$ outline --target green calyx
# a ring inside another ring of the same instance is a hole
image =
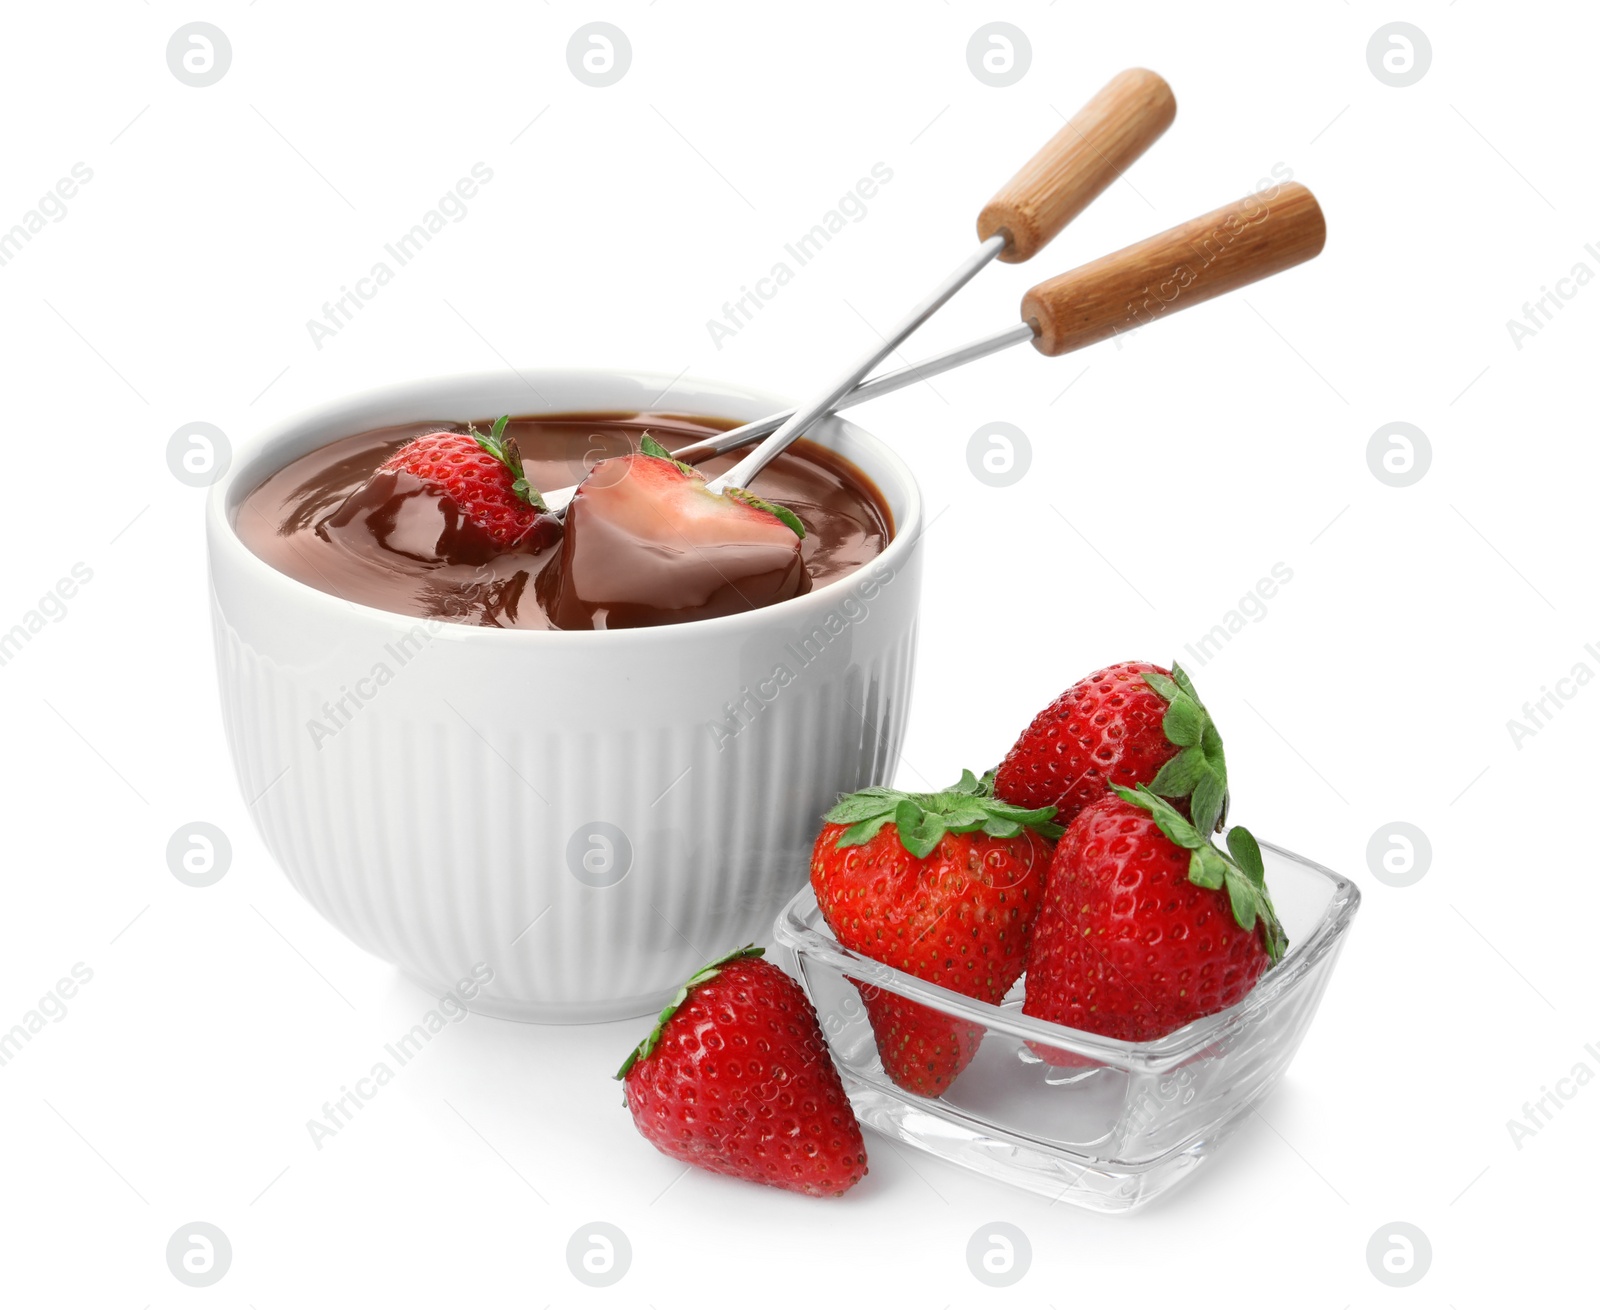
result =
[[[728,497],[751,506],[774,516],[803,540],[806,533],[803,522],[788,508],[768,501],[743,488],[729,487],[723,493]]]
[[[768,501],[743,488],[729,487],[722,493],[727,497],[772,515],[789,528],[802,540],[806,535],[803,523],[791,510]],[[640,453],[669,462],[688,475],[701,476],[692,466],[676,459],[666,448],[646,432],[641,436]]]
[[[765,949],[750,945],[731,952],[706,965],[688,979],[660,1013],[651,1032],[628,1056],[614,1077],[618,1080],[623,1080],[637,1063],[651,1054],[659,1042],[665,1026],[694,988],[718,976],[723,966],[741,959],[762,957]]]
[[[469,424],[468,431],[480,448],[506,466],[514,478],[512,490],[525,503],[542,512],[547,510],[546,504],[538,491],[526,478],[518,444],[514,438],[507,438],[503,435],[510,415],[503,415],[495,421],[488,435],[480,433]]]
[[[877,786],[844,797],[823,816],[828,823],[847,825],[835,843],[841,849],[867,843],[888,823],[893,822],[903,847],[919,860],[928,857],[946,834],[963,834],[979,831],[1000,839],[1015,838],[1028,829],[1053,842],[1064,830],[1054,822],[1055,806],[1029,810],[1000,800],[992,794],[992,773],[981,780],[965,769],[959,782],[945,790],[932,794],[910,793]]]
[[[1227,769],[1222,739],[1186,672],[1174,662],[1171,677],[1150,671],[1143,675],[1144,680],[1168,705],[1161,725],[1168,740],[1180,748],[1178,754],[1165,763],[1148,785],[1150,792],[1172,799],[1188,797],[1195,827],[1206,833],[1220,830],[1226,817],[1228,797]]]
[[[642,434],[640,444],[640,453],[653,458],[661,459],[672,464],[687,475],[700,476],[692,466],[675,458],[664,446],[646,431]]]
[[[1260,924],[1269,961],[1276,965],[1289,945],[1267,890],[1259,844],[1249,830],[1237,825],[1228,830],[1226,856],[1213,845],[1203,828],[1187,819],[1174,807],[1152,791],[1143,785],[1136,790],[1114,785],[1112,790],[1123,800],[1148,812],[1164,835],[1177,846],[1190,852],[1189,881],[1209,889],[1226,889],[1235,922],[1249,932]]]

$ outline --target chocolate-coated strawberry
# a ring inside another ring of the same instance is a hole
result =
[[[430,565],[478,565],[509,552],[536,554],[561,538],[560,522],[547,512],[542,498],[526,479],[516,441],[504,435],[509,418],[503,415],[485,435],[469,425],[465,431],[445,430],[420,435],[397,449],[316,528],[327,541],[349,540],[353,549],[367,551],[375,539],[384,550]]]
[[[811,585],[800,545],[806,531],[795,513],[736,487],[713,493],[699,470],[677,460],[646,433],[637,452],[598,462],[576,491],[567,510],[560,558],[539,577],[539,596],[557,626],[566,629],[609,629],[638,627],[718,617],[759,608],[802,594]]]
[[[467,520],[491,537],[500,549],[513,549],[533,528],[546,505],[525,476],[517,441],[504,435],[510,416],[502,415],[485,435],[469,425],[466,432],[443,431],[422,435],[405,444],[379,467],[386,470],[405,471],[432,485],[459,508]]]

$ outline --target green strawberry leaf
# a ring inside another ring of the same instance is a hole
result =
[[[647,431],[641,435],[640,444],[640,452],[646,455],[674,462],[672,454]]]
[[[806,531],[803,523],[793,511],[784,506],[777,504],[771,504],[770,508],[777,518],[803,540],[806,535]]]
[[[539,492],[525,477],[520,449],[515,438],[506,438],[504,434],[509,421],[509,414],[504,414],[495,421],[487,435],[479,432],[469,423],[468,433],[480,448],[504,465],[513,477],[512,492],[520,499],[538,511],[547,512],[547,506]]]
[[[703,476],[689,464],[679,460],[647,431],[641,433],[640,444],[640,454],[663,460],[673,465],[683,474],[704,481]]]
[[[1267,911],[1262,917],[1266,950],[1271,963],[1275,964],[1282,959],[1288,948],[1288,938],[1269,900],[1263,908]]]
[[[992,795],[992,781],[994,773],[991,769],[981,780],[968,769],[963,769],[961,776],[957,783],[953,784],[948,790],[974,796]]]
[[[1163,729],[1169,741],[1181,747],[1195,746],[1201,742],[1205,724],[1205,712],[1191,699],[1182,695],[1169,702],[1169,707],[1163,719]]]
[[[1264,863],[1258,842],[1248,830],[1241,826],[1234,826],[1227,834],[1227,846],[1235,862],[1257,888],[1265,887]]]
[[[1190,800],[1190,806],[1194,825],[1200,832],[1209,833],[1216,830],[1223,806],[1226,789],[1224,781],[1213,770],[1207,769],[1195,785]]]
[[[1234,917],[1237,923],[1248,931],[1255,929],[1257,917],[1257,899],[1255,891],[1245,876],[1236,869],[1230,867],[1226,876],[1227,889]]]
[[[901,793],[885,787],[875,787],[844,797],[825,813],[823,821],[835,824],[851,824],[880,814],[892,815]]]
[[[1189,795],[1201,779],[1211,770],[1201,750],[1191,747],[1181,751],[1165,763],[1148,785],[1150,790],[1161,796],[1177,798]]]
[[[772,503],[743,488],[729,487],[722,493],[730,498],[772,515],[802,539],[806,536],[805,526],[794,512],[783,506]]]
[[[649,1057],[659,1042],[665,1026],[693,989],[718,976],[723,966],[740,959],[762,957],[765,948],[750,945],[731,952],[704,966],[689,978],[661,1011],[652,1030],[628,1056],[614,1077],[618,1080],[623,1080],[638,1062]]]
[[[1143,680],[1166,701],[1171,702],[1184,694],[1183,688],[1173,679],[1162,673],[1153,671],[1144,673]]]
[[[1007,817],[1026,827],[1041,829],[1060,826],[1052,823],[1056,807],[1048,806],[1031,809],[1027,809],[1005,802],[996,800],[990,804],[989,809],[991,813]]]
[[[1016,838],[1029,829],[1052,843],[1060,837],[1063,828],[1053,822],[1055,807],[1026,809],[995,798],[989,791],[989,775],[981,779],[964,770],[960,781],[937,793],[913,793],[877,786],[842,798],[823,815],[826,824],[847,825],[834,844],[842,849],[870,841],[886,824],[893,822],[902,846],[917,859],[926,859],[947,833],[958,835],[977,832],[1000,839]]]
[[[1219,861],[1212,860],[1208,861],[1205,857],[1205,847],[1191,851],[1188,880],[1198,885],[1210,889],[1217,889],[1222,887],[1225,880],[1225,873]]]
[[[1208,877],[1219,878],[1225,881],[1233,875],[1227,859],[1208,841],[1195,852],[1200,855]]]
[[[1227,832],[1227,844],[1241,878],[1248,883],[1256,912],[1262,922],[1265,946],[1270,960],[1274,965],[1281,960],[1288,947],[1288,941],[1266,885],[1264,863],[1257,839],[1246,829],[1236,825]]]
[[[962,805],[955,801],[943,817],[947,827],[967,827],[975,830],[982,829],[991,821],[1010,823],[1010,819],[994,817],[985,806],[976,804]]]
[[[1205,844],[1205,837],[1175,808],[1142,784],[1136,791],[1114,784],[1111,790],[1125,801],[1147,811],[1167,838],[1183,849],[1196,850]]]
[[[1155,671],[1144,673],[1144,681],[1168,703],[1162,726],[1168,740],[1182,749],[1151,779],[1150,790],[1174,799],[1193,797],[1190,808],[1196,825],[1203,832],[1219,830],[1227,809],[1227,771],[1221,736],[1196,692],[1192,681],[1180,665],[1173,663],[1171,676]]]
[[[892,821],[893,813],[884,813],[851,825],[838,837],[836,845],[840,848],[867,844],[884,825]]]
[[[1181,689],[1183,693],[1198,704],[1202,704],[1192,681],[1187,673],[1175,661],[1172,665],[1172,677]]]
[[[1263,930],[1263,942],[1270,964],[1277,964],[1289,945],[1265,884],[1264,864],[1258,842],[1249,831],[1235,825],[1226,836],[1229,855],[1225,855],[1210,841],[1208,828],[1192,823],[1151,789],[1143,786],[1136,790],[1114,785],[1112,790],[1125,801],[1149,813],[1163,835],[1175,845],[1190,852],[1188,878],[1193,884],[1212,890],[1225,888],[1235,921],[1248,932],[1255,929],[1259,920]]]
[[[939,844],[947,830],[942,816],[933,810],[923,808],[908,796],[897,805],[894,821],[902,844],[917,859],[926,859]]]

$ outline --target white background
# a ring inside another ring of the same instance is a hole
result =
[[[7,454],[0,630],[82,562],[94,578],[0,673],[6,742],[0,1028],[9,1027],[79,961],[94,978],[0,1073],[5,1139],[0,1297],[14,1305],[622,1305],[896,1303],[1057,1306],[1149,1295],[1212,1306],[1281,1295],[1305,1305],[1501,1306],[1563,1281],[1590,1300],[1600,1085],[1586,1084],[1519,1150],[1506,1123],[1581,1062],[1600,1074],[1592,808],[1600,687],[1591,682],[1519,749],[1506,725],[1600,642],[1592,580],[1593,374],[1600,287],[1585,287],[1520,350],[1505,325],[1600,242],[1590,91],[1600,23],[1582,7],[1433,2],[1110,6],[1057,3],[339,5],[152,2],[8,8],[0,48],[4,230],[81,160],[94,178],[0,273]],[[642,1024],[552,1030],[474,1018],[449,1029],[320,1152],[305,1128],[431,1001],[329,929],[271,867],[233,785],[215,702],[197,491],[173,478],[163,452],[180,424],[215,422],[237,442],[300,407],[393,379],[499,366],[635,366],[807,391],[859,351],[968,249],[980,204],[1107,76],[1136,63],[1164,73],[1181,105],[1174,129],[1031,267],[997,266],[930,324],[907,359],[1007,324],[1030,282],[1244,194],[1281,162],[1322,198],[1331,237],[1318,262],[1125,339],[1054,361],[1023,348],[857,413],[915,461],[933,513],[918,686],[900,780],[935,783],[993,762],[1035,710],[1083,673],[1120,658],[1180,656],[1280,562],[1294,579],[1209,662],[1188,661],[1229,742],[1238,820],[1359,880],[1367,899],[1321,1013],[1283,1086],[1192,1185],[1127,1221],[1037,1200],[870,1137],[871,1176],[843,1202],[821,1203],[680,1170],[637,1138],[609,1076]],[[319,351],[305,325],[480,160],[494,177],[455,223]],[[716,348],[705,325],[880,160],[894,181],[734,339]],[[598,1292],[567,1272],[567,1238],[591,1219],[621,1226],[634,1249],[628,1277]],[[1033,1268],[1006,1292],[981,1287],[965,1266],[968,1237],[994,1219],[1029,1234]],[[211,1290],[181,1287],[163,1257],[169,1235],[196,1219],[228,1233],[233,1267]],[[201,819],[233,839],[231,870],[211,889],[181,886],[165,863],[169,835]],[[1013,488],[986,488],[967,469],[968,437],[998,419],[1030,435],[1033,465]],[[1428,1276],[1400,1292],[1368,1272],[1367,1240],[1394,1220],[1421,1226],[1433,1245]],[[627,32],[633,64],[611,88],[583,86],[566,66],[568,36],[593,19]],[[196,18],[228,33],[233,63],[213,87],[186,87],[167,68],[168,37]],[[984,86],[966,66],[968,37],[997,18],[1028,34],[1032,65],[1010,88]],[[1428,833],[1433,863],[1413,887],[1384,886],[1367,867],[1368,838],[1395,819]],[[1388,87],[1367,66],[1368,38],[1396,18],[1428,33],[1433,64],[1414,86]],[[1390,421],[1418,424],[1432,441],[1426,476],[1398,490],[1369,471],[1368,438]]]

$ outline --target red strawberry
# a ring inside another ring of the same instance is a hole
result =
[[[1144,783],[1160,796],[1190,799],[1197,825],[1205,832],[1217,828],[1226,812],[1227,776],[1221,738],[1186,673],[1174,663],[1171,672],[1149,663],[1127,661],[1102,670],[1076,683],[1036,716],[1011,749],[996,772],[994,794],[1022,807],[1057,806],[1057,821],[1069,825],[1083,808],[1101,799],[1110,785],[1134,787]]]
[[[958,1021],[939,1011],[897,995],[878,986],[851,979],[862,998],[884,1070],[898,1087],[929,1098],[941,1096],[975,1056],[986,1029],[979,1025]]]
[[[524,476],[520,452],[515,439],[503,435],[510,416],[500,416],[486,436],[469,425],[467,432],[441,431],[422,435],[405,444],[380,466],[380,470],[406,472],[433,487],[457,507],[465,520],[487,535],[501,551],[516,548],[534,528],[545,507],[541,497]]]
[[[375,539],[383,549],[429,565],[479,565],[510,551],[536,554],[560,537],[560,522],[547,512],[538,492],[526,480],[515,440],[502,436],[509,416],[500,417],[487,437],[469,426],[466,432],[442,431],[424,434],[403,445],[316,527],[318,534],[331,541],[349,540],[364,553]]]
[[[813,849],[811,880],[825,921],[843,946],[914,976],[992,1004],[1000,1002],[1024,970],[1027,935],[1039,906],[1053,838],[1061,831],[1050,822],[1052,809],[1025,810],[992,797],[985,782],[966,771],[956,786],[935,794],[911,794],[879,786],[844,798],[828,812]],[[888,991],[860,984],[886,1073],[900,1086],[923,1095],[939,1095],[972,1058],[983,1032]]]
[[[1287,943],[1267,892],[1259,846],[1247,830],[1236,826],[1227,833],[1228,856],[1217,850],[1195,824],[1150,791],[1118,788],[1081,812],[1058,843],[1050,869],[1044,905],[1035,924],[1029,950],[1024,1013],[1078,1029],[1128,1041],[1149,1041],[1242,1000],[1265,969],[1282,957]],[[1082,1064],[1083,1058],[1035,1045],[1036,1052],[1053,1064]]]
[[[704,474],[676,460],[647,434],[639,452],[598,462],[575,493],[567,511],[560,561],[540,578],[541,598],[558,627],[581,629],[636,627],[720,616],[762,607],[802,594],[810,585],[801,550],[804,527],[792,512],[735,487],[720,494],[707,491]]]
[[[690,978],[661,1015],[655,1028],[626,1061],[616,1076],[624,1082],[626,1102],[641,1134],[667,1156],[710,1171],[816,1196],[839,1196],[866,1175],[867,1160],[860,1128],[833,1063],[813,1008],[800,986],[782,970],[761,958],[761,948],[746,947],[708,965]]]

